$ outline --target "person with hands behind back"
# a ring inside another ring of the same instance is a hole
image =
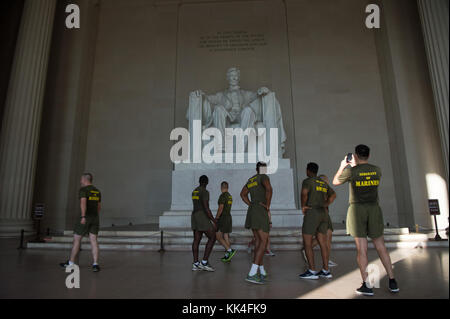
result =
[[[240,195],[243,201],[248,205],[248,209],[244,228],[251,229],[255,238],[255,250],[253,262],[250,271],[247,276],[246,281],[257,284],[264,284],[267,280],[268,275],[263,266],[263,259],[271,226],[271,218],[270,207],[273,190],[270,182],[270,178],[266,175],[267,167],[267,163],[258,162],[256,166],[257,174],[248,179],[247,183],[243,187]],[[250,193],[251,200],[248,198]]]

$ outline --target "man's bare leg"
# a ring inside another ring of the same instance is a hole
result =
[[[253,230],[254,236],[254,247],[253,258],[254,262],[256,259],[256,255],[259,248],[260,242],[261,242],[260,239],[256,230]]]
[[[327,243],[328,251],[329,261],[329,265],[332,267],[338,266],[338,264],[331,260],[332,241],[333,237],[333,231],[330,229],[328,229],[327,234]]]
[[[229,248],[227,249],[231,248],[231,244],[229,235],[228,233],[224,233],[223,236],[226,243]]]
[[[311,245],[313,249],[317,246],[319,245],[319,243],[317,239],[317,236],[314,236],[312,240],[312,244]]]
[[[81,242],[82,238],[82,236],[75,234],[74,233],[73,245],[69,261],[73,263],[75,263],[76,258],[80,249]]]
[[[224,234],[221,232],[217,232],[216,235],[217,240],[218,240],[223,247],[228,251],[230,249],[230,245],[229,244],[225,238],[226,235],[228,238],[228,234]]]
[[[307,257],[308,265],[309,269],[315,271],[315,265],[313,249],[312,245],[312,241],[313,235],[303,234],[303,243],[305,251]]]
[[[374,245],[380,258],[385,269],[389,277],[389,279],[394,279],[394,276],[392,264],[390,256],[386,248],[384,240],[384,236],[374,239],[372,239]]]
[[[355,238],[355,240],[357,251],[357,260],[360,271],[363,281],[364,282],[366,282],[368,275],[367,271],[368,263],[368,258],[367,254],[368,248],[368,243],[367,238]]]
[[[271,248],[271,245],[270,236],[268,236],[267,241],[265,252],[268,256],[274,256],[276,255],[272,252]]]
[[[263,266],[263,260],[269,234],[264,232],[261,230],[256,230],[256,233],[258,245],[256,248],[255,255],[254,263],[260,266]]]
[[[205,232],[206,236],[208,237],[208,241],[206,245],[204,255],[203,260],[208,261],[214,245],[216,240],[216,234],[214,229],[210,229],[209,231]]]
[[[202,232],[198,231],[193,231],[194,240],[193,241],[192,248],[194,263],[198,263],[199,262],[198,258],[199,252],[199,245],[201,241],[203,234]]]
[[[270,237],[268,235],[266,246],[266,251],[271,251],[270,241]]]
[[[98,264],[99,249],[98,244],[97,235],[93,234],[90,233],[89,236],[91,247],[92,254],[93,258],[93,264]]]
[[[329,257],[331,253],[332,241],[333,233],[330,228],[329,230],[328,228],[327,235],[327,248],[328,246],[329,255]]]
[[[316,236],[320,247],[323,265],[323,269],[327,271],[328,271],[329,253],[327,242],[327,235],[319,232]]]
[[[255,251],[253,261],[253,263],[249,272],[246,280],[255,283],[263,283],[267,275],[263,265],[263,259],[265,252],[267,241],[269,234],[265,233],[261,230],[252,230],[254,235],[255,243]],[[257,278],[258,269],[261,276]]]

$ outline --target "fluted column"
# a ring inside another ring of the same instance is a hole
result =
[[[51,39],[56,5],[56,0],[26,0],[24,6],[14,59],[5,106],[2,130],[0,136],[0,236],[17,235],[23,229],[30,230],[32,226],[31,216],[33,189],[42,109]]]
[[[418,0],[419,13],[421,18],[424,37],[433,91],[438,122],[443,152],[444,162],[445,162],[447,183],[448,183],[449,167],[449,0]]]

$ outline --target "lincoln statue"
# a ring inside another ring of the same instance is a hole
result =
[[[286,139],[280,105],[273,92],[266,87],[262,87],[255,92],[241,89],[240,85],[240,69],[233,67],[227,70],[227,80],[230,86],[225,90],[212,95],[208,95],[201,90],[196,90],[190,93],[189,106],[187,113],[187,118],[191,126],[192,120],[201,120],[203,129],[214,127],[220,130],[224,137],[226,128],[242,128],[244,131],[249,128],[266,128],[267,133],[270,128],[278,128],[278,142],[279,148],[278,153],[280,157],[283,155],[285,146]]]

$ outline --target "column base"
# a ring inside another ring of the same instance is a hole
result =
[[[4,219],[0,219],[0,238],[13,237],[18,237],[21,235],[21,231],[22,229],[28,232],[24,235],[30,235],[34,230],[33,225],[33,221],[31,220],[26,220]]]

